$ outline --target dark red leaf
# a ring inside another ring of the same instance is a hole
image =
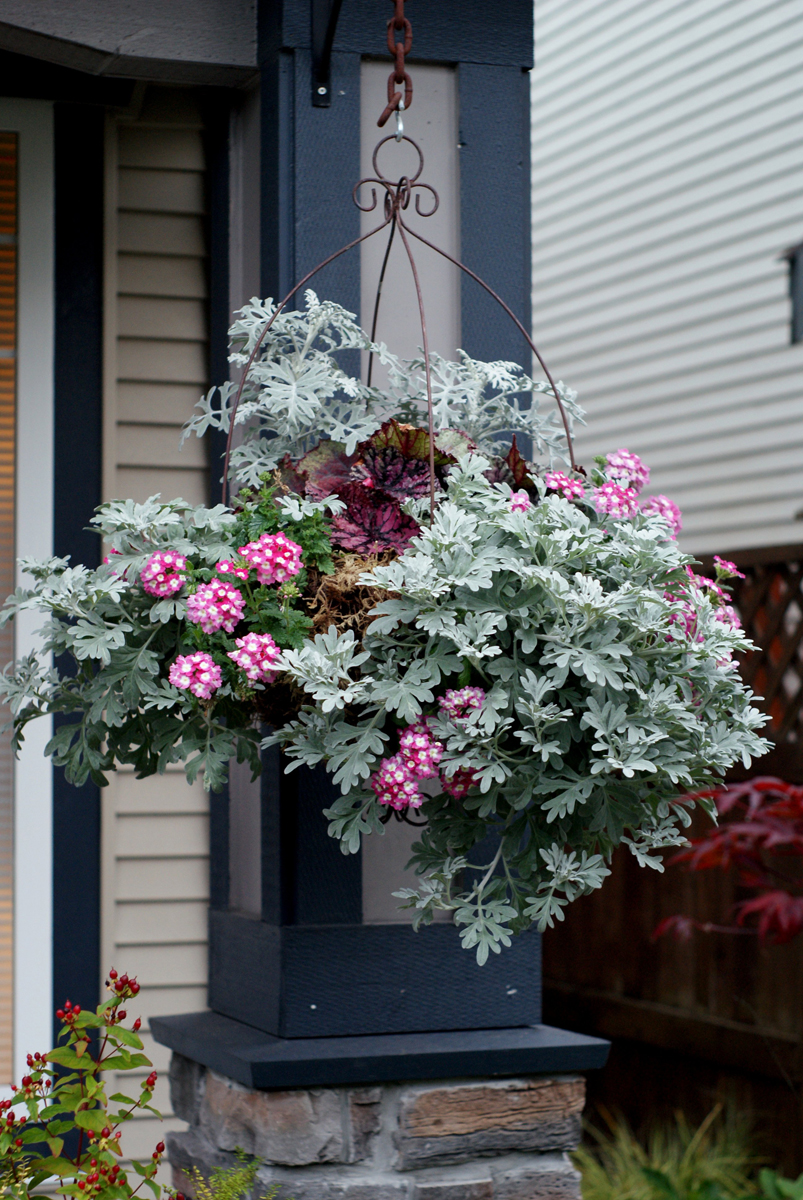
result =
[[[409,460],[391,446],[376,448],[369,444],[364,449],[361,461],[352,469],[352,476],[364,486],[375,488],[400,501],[428,494],[430,485],[429,461],[414,458]]]
[[[739,925],[743,925],[748,917],[755,915],[759,916],[758,930],[761,940],[782,944],[791,941],[803,928],[803,897],[794,896],[784,890],[772,890],[764,893],[739,905],[737,911],[737,920]]]
[[[527,460],[519,453],[515,435],[513,435],[510,449],[506,455],[494,458],[492,467],[484,474],[490,483],[501,482],[506,483],[512,487],[519,488],[524,487],[534,491],[535,487]]]
[[[332,519],[332,531],[333,541],[342,548],[363,554],[380,553],[387,550],[403,551],[413,536],[419,531],[419,527],[413,519],[401,511],[399,504],[381,493],[356,482],[338,488],[338,494],[347,504],[346,512]]]
[[[377,450],[392,448],[406,458],[427,461],[429,457],[429,436],[427,430],[390,419],[360,448],[370,446]]]
[[[307,494],[313,499],[321,499],[329,495],[339,493],[341,486],[349,484],[352,467],[358,455],[346,455],[344,446],[337,442],[329,440],[320,443],[300,459],[296,468],[307,475]]]

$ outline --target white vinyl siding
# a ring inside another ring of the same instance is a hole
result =
[[[205,444],[194,437],[179,450],[180,430],[208,383],[204,152],[201,120],[191,92],[149,87],[136,122],[110,122],[107,141],[107,207],[104,495],[141,501],[158,491],[165,500],[180,496],[194,504],[207,501],[208,471]],[[190,788],[180,768],[170,768],[166,774],[138,781],[132,769],[120,769],[103,795],[103,836],[102,965],[137,976],[142,988],[128,1015],[143,1017],[145,1050],[160,1073],[154,1104],[168,1119],[141,1118],[126,1131],[124,1145],[127,1155],[148,1158],[160,1136],[184,1124],[171,1117],[167,1081],[169,1051],[155,1044],[146,1027],[150,1017],[206,1008],[208,871],[208,800],[200,783]],[[136,1095],[141,1078],[118,1078],[121,1091]]]
[[[683,509],[685,547],[701,552],[800,541],[803,525],[794,518],[803,506],[803,345],[791,346],[788,268],[781,252],[803,239],[803,15],[794,0],[778,3],[657,0],[647,7],[628,0],[543,0],[537,8],[537,65],[533,75],[533,322],[535,339],[553,372],[578,389],[589,423],[577,436],[581,462],[623,445],[641,454],[652,468],[650,491],[667,493]]]

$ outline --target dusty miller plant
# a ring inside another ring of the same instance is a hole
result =
[[[233,511],[153,498],[143,505],[117,501],[102,506],[93,521],[112,553],[97,571],[58,560],[24,563],[33,583],[7,600],[3,619],[30,607],[47,614],[41,650],[5,673],[1,687],[12,710],[17,742],[29,720],[49,711],[67,715],[48,748],[76,784],[90,777],[100,784],[121,761],[148,775],[178,761],[217,790],[234,755],[259,770],[259,745],[281,744],[290,769],[324,763],[341,793],[325,814],[345,854],[357,851],[363,836],[383,834],[389,810],[417,809],[427,822],[412,855],[422,883],[399,894],[420,925],[445,908],[481,962],[529,925],[550,926],[571,900],[602,885],[614,848],[624,843],[643,865],[661,869],[660,851],[684,842],[691,801],[682,795],[709,787],[735,762],[763,753],[762,717],[738,674],[733,655],[747,646],[720,585],[694,576],[673,535],[673,505],[664,498],[637,500],[649,471],[625,450],[598,461],[587,477],[553,470],[569,453],[546,387],[513,364],[431,359],[439,487],[434,516],[429,513],[423,362],[404,363],[368,339],[347,312],[308,293],[306,311],[281,314],[255,357],[235,419],[244,429],[231,466],[241,492]],[[350,576],[376,603],[367,618],[317,623],[327,580]],[[274,309],[254,299],[232,328],[233,364],[244,367]],[[231,383],[202,400],[189,432],[229,428],[236,388]],[[339,358],[367,348],[387,365],[391,385],[385,394],[348,375]],[[272,694],[290,698],[265,742],[258,727]],[[528,462],[502,437],[524,434],[543,465]],[[271,574],[263,560],[282,543],[284,574]],[[570,419],[581,417],[573,393],[559,385]],[[475,848],[490,836],[496,849],[479,862]],[[72,669],[53,668],[55,655],[72,659]]]

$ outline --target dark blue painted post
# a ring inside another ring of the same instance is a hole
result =
[[[155,1036],[182,1054],[254,1087],[279,1087],[440,1076],[580,1069],[604,1062],[605,1044],[540,1026],[540,939],[533,932],[516,939],[512,947],[480,969],[450,924],[433,925],[416,934],[408,925],[363,925],[360,856],[345,858],[327,834],[323,810],[333,794],[323,770],[281,775],[276,754],[266,755],[262,786],[262,917],[217,908],[210,913],[210,1013],[153,1020]],[[309,0],[264,0],[259,4],[262,146],[261,273],[264,296],[281,297],[318,261],[359,234],[359,216],[350,193],[360,174],[360,65],[363,56],[385,56],[388,7],[375,0],[344,0],[331,60],[331,106],[312,106]],[[531,0],[440,0],[409,7],[414,26],[414,58],[456,66],[460,103],[462,254],[468,265],[487,279],[527,324],[530,320],[529,69],[532,65],[533,15]],[[461,285],[463,345],[474,357],[515,360],[529,366],[529,351],[513,325],[470,280]],[[360,312],[360,259],[352,252],[315,279],[316,291]]]

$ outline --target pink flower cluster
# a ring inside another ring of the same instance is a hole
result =
[[[429,718],[423,718],[415,724],[409,726],[400,734],[400,749],[398,753],[382,760],[370,783],[380,803],[398,810],[421,807],[423,800],[418,787],[419,780],[439,777],[439,765],[443,755],[443,745],[432,737]],[[442,712],[453,720],[464,719],[468,712],[481,707],[486,695],[482,688],[466,687],[460,690],[450,689],[439,701]],[[472,770],[460,768],[451,776],[440,774],[441,786],[445,792],[458,799],[463,798],[476,782],[477,776]]]
[[[525,490],[519,490],[511,494],[510,501],[510,509],[513,513],[517,511],[524,512],[529,510],[531,506],[530,499]]]
[[[223,575],[232,574],[237,578],[244,581],[248,579],[249,569],[230,560],[221,560],[217,565],[216,569],[218,573]]]
[[[444,715],[454,721],[465,719],[472,709],[481,709],[485,699],[486,694],[482,688],[468,686],[461,689],[448,689],[443,697],[439,698],[439,706]]]
[[[148,594],[161,598],[168,598],[177,594],[182,589],[187,577],[182,573],[187,567],[187,559],[181,554],[174,551],[157,551],[150,556],[140,572],[140,579],[144,589]]]
[[[745,574],[739,571],[735,563],[729,560],[725,560],[718,555],[714,554],[714,564],[718,576],[726,578],[736,578],[745,579]]]
[[[382,760],[379,769],[371,778],[370,785],[377,797],[378,802],[399,811],[409,808],[419,808],[424,800],[419,791],[416,777],[413,774],[408,763],[400,752],[390,757]]]
[[[461,799],[465,797],[472,786],[476,785],[478,778],[477,774],[473,770],[465,768],[458,768],[452,776],[442,775],[441,782],[444,791],[456,799]]]
[[[221,686],[222,680],[220,667],[215,663],[210,654],[203,652],[198,652],[185,656],[179,655],[170,668],[168,681],[181,690],[188,690],[199,699],[208,699],[216,689]]]
[[[632,518],[638,510],[638,493],[635,488],[621,485],[613,481],[609,481],[594,490],[594,504],[597,512],[619,518]]]
[[[203,584],[187,599],[187,616],[190,621],[201,626],[205,633],[210,634],[222,629],[231,634],[242,617],[246,603],[239,590],[226,580],[214,580],[209,583]]]
[[[544,481],[548,490],[560,492],[569,501],[582,499],[585,495],[585,488],[579,480],[568,475],[561,471],[549,471],[544,477]]]
[[[682,529],[682,513],[676,504],[663,494],[657,494],[644,501],[641,506],[644,513],[655,513],[661,516],[673,530],[673,539]]]
[[[650,475],[650,470],[637,455],[624,448],[622,448],[607,455],[607,465],[605,469],[606,478],[627,488],[633,488],[638,494],[649,481]]]
[[[437,777],[438,768],[443,752],[443,745],[432,738],[429,729],[427,719],[423,719],[414,725],[407,727],[400,736],[400,754],[412,776],[420,779]]]
[[[228,657],[243,671],[251,682],[272,683],[276,676],[275,664],[280,654],[279,648],[269,634],[259,634],[251,632],[235,641],[237,649],[228,653]]]
[[[301,560],[302,550],[300,546],[282,533],[262,534],[259,539],[238,548],[240,556],[255,569],[260,583],[268,585],[283,582],[299,573],[302,565]]]

